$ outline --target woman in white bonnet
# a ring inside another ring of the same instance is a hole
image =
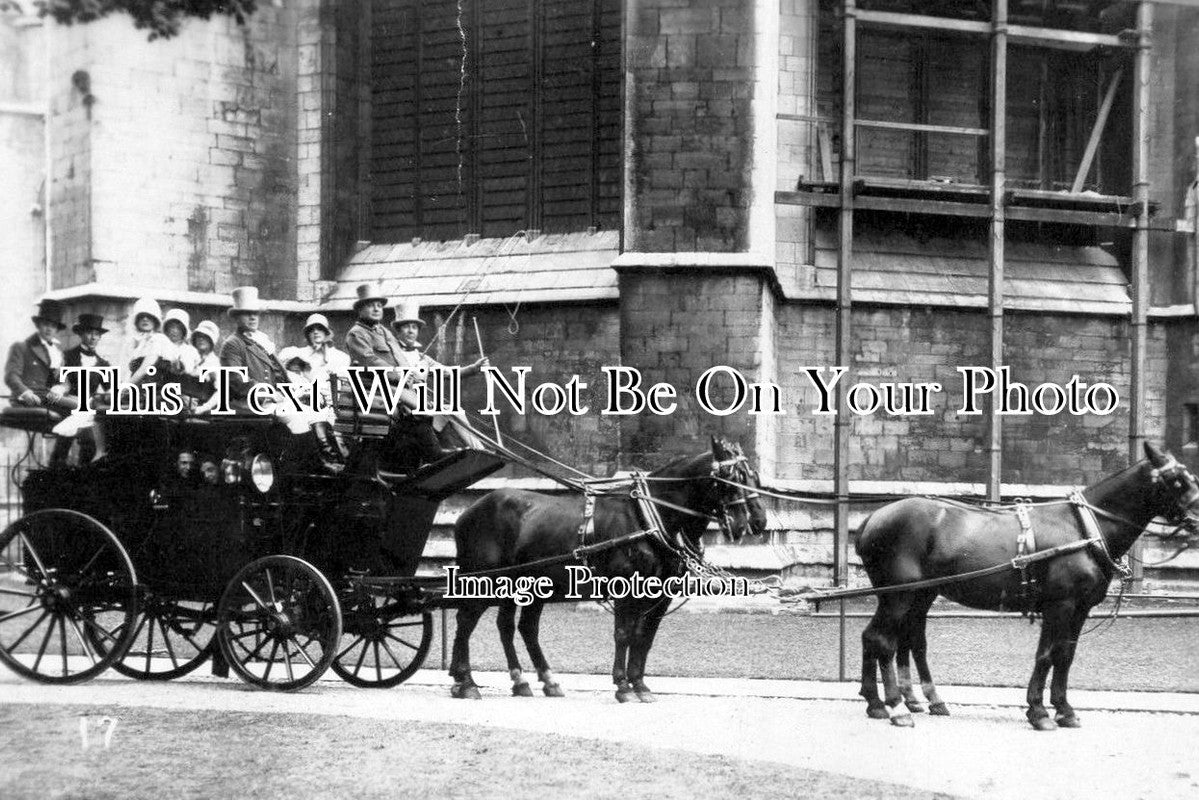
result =
[[[168,311],[163,319],[162,329],[168,340],[161,357],[168,362],[170,372],[176,375],[199,376],[200,355],[194,346],[189,343],[190,329],[190,315],[185,310],[176,308]]]
[[[149,378],[153,378],[162,365],[158,362],[163,360],[170,347],[170,340],[161,332],[162,322],[162,313],[158,302],[151,298],[145,297],[136,301],[130,315],[131,325],[124,356],[121,360],[120,368],[128,370],[128,383],[139,384]],[[155,369],[154,375],[150,371],[151,367]]]

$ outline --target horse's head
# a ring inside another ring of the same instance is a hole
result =
[[[757,490],[760,486],[758,474],[750,465],[739,444],[713,435],[711,442],[712,448],[711,476],[715,484],[717,512],[723,532],[734,541],[738,541],[747,531],[760,536],[766,529],[766,516]]]
[[[1191,472],[1168,452],[1146,441],[1144,449],[1151,466],[1150,477],[1156,490],[1154,511],[1172,524],[1182,525],[1192,532],[1199,531],[1199,482]]]

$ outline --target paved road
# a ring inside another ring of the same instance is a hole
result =
[[[560,676],[570,695],[562,700],[508,698],[505,675],[481,675],[485,698],[478,702],[450,700],[442,675],[425,671],[400,689],[378,692],[355,689],[333,681],[322,681],[302,695],[278,695],[251,690],[237,682],[199,678],[157,685],[108,678],[79,687],[48,687],[20,681],[8,673],[0,673],[0,703],[153,707],[186,711],[227,710],[330,715],[375,719],[416,720],[543,732],[779,763],[966,796],[1029,798],[1063,797],[1154,798],[1199,796],[1199,697],[1192,695],[1079,693],[1077,706],[1083,711],[1083,729],[1036,733],[1023,723],[1019,689],[945,688],[946,699],[957,700],[952,718],[918,718],[916,729],[904,730],[865,717],[860,703],[850,701],[851,685],[774,681],[658,679],[659,703],[618,706],[601,676]],[[1103,708],[1169,709],[1173,711],[1097,710]]]

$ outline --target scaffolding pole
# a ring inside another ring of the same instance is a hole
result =
[[[841,155],[839,179],[840,196],[836,331],[837,364],[849,368],[852,360],[851,337],[851,287],[854,211],[853,183],[855,174],[856,147],[855,134],[856,7],[855,0],[843,0],[843,50]],[[836,413],[834,419],[834,493],[836,500],[834,525],[835,539],[835,582],[838,587],[848,586],[849,520],[849,490],[848,479],[850,427],[846,404],[846,379],[836,383]],[[845,600],[840,600],[839,608],[839,680],[846,681],[846,617]]]
[[[1150,300],[1148,274],[1149,248],[1149,191],[1148,162],[1151,64],[1150,59],[1150,31],[1152,27],[1152,3],[1142,2],[1136,8],[1136,47],[1133,74],[1133,127],[1132,148],[1133,204],[1134,227],[1132,235],[1131,270],[1132,311],[1131,316],[1131,352],[1129,458],[1131,464],[1140,460],[1145,439],[1145,404],[1146,400],[1145,369],[1147,357],[1148,309]],[[1138,538],[1132,547],[1133,592],[1141,592],[1143,584],[1143,540]]]
[[[991,159],[989,270],[988,295],[990,367],[997,376],[1004,360],[1004,319],[1005,226],[1006,150],[1006,101],[1008,0],[993,0],[991,64]],[[1001,397],[994,391],[989,402],[988,449],[989,459],[987,489],[987,498],[993,501],[1000,500],[1002,477],[1002,436]]]

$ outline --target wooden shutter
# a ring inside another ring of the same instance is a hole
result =
[[[621,222],[622,154],[621,0],[462,0],[460,16],[457,0],[374,0],[373,68],[372,239],[395,242],[417,236],[429,239],[457,238],[470,232],[497,238],[536,226],[550,231],[580,231],[592,226],[613,229]]]

